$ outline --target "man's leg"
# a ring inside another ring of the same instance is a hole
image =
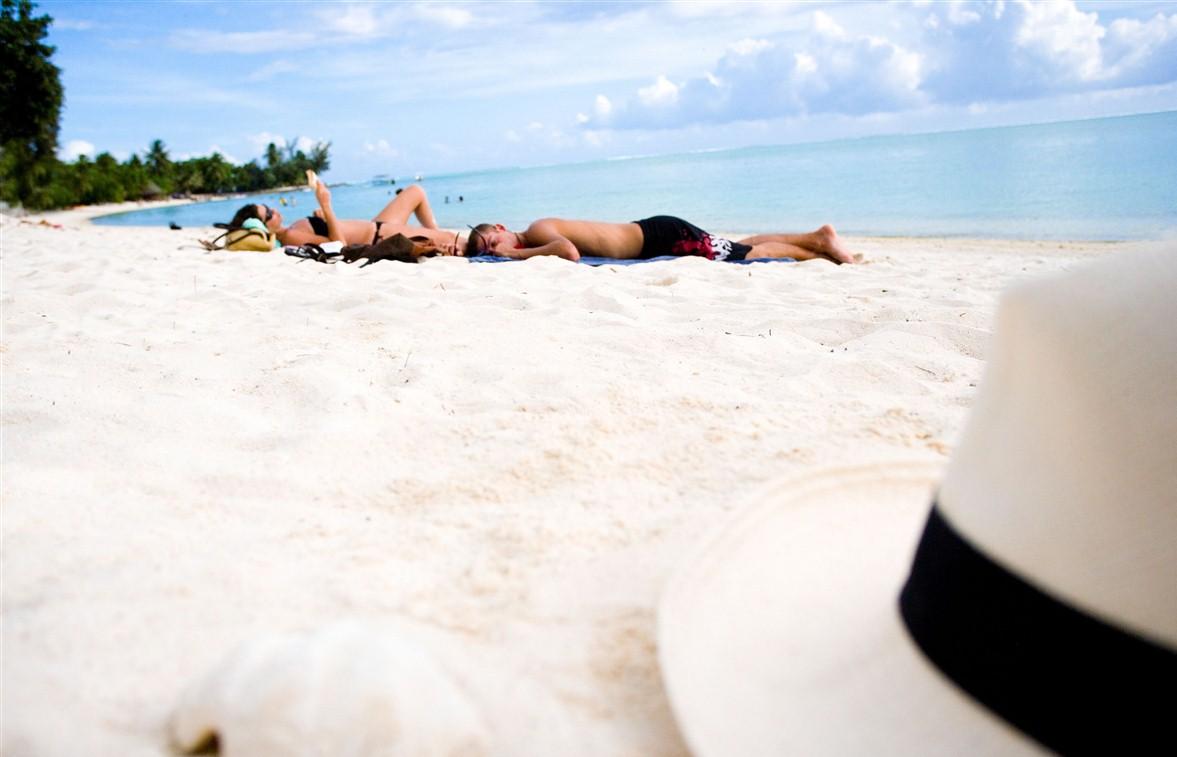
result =
[[[793,257],[799,260],[807,260],[819,257],[827,259],[839,264],[856,262],[853,253],[844,246],[833,227],[829,225],[825,225],[815,231],[803,234],[767,234],[757,235],[740,240],[740,243],[753,246],[754,250],[747,257],[752,257],[762,251],[757,248],[764,247],[763,253],[777,251],[777,254],[765,254],[764,257]],[[786,248],[800,249],[800,254],[782,251]]]
[[[423,228],[438,229],[434,215],[423,188],[418,185],[411,185],[398,194],[373,220],[391,224],[403,225],[407,223],[410,216],[415,215]]]
[[[784,242],[770,241],[763,241],[751,245],[752,249],[746,254],[746,259],[787,258],[792,258],[800,261],[816,259],[831,260],[827,256],[821,255],[803,247]],[[773,235],[759,235],[758,239],[763,239]],[[742,244],[750,244],[746,239]]]

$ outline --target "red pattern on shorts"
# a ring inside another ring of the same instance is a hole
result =
[[[675,243],[673,249],[673,254],[679,256],[701,256],[713,261],[715,254],[711,242],[710,236],[705,235],[702,239],[693,239],[689,238],[680,240]]]

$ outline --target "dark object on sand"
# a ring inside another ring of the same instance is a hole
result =
[[[320,245],[313,243],[307,243],[297,246],[284,246],[284,254],[304,259],[314,260],[321,263],[334,263],[334,258],[338,257],[343,253],[339,252],[328,252],[322,249]]]
[[[172,222],[169,222],[169,228],[172,230],[180,230],[183,228],[174,221],[170,221]]]
[[[425,237],[418,237],[411,239],[402,234],[397,234],[391,237],[381,240],[375,244],[354,244],[345,246],[342,251],[342,255],[345,262],[352,263],[362,258],[367,261],[360,267],[364,267],[380,260],[394,260],[404,262],[416,262],[417,256],[414,255],[415,241],[428,242]]]
[[[345,246],[341,252],[345,262],[351,263],[363,258],[367,261],[360,267],[364,267],[380,260],[391,260],[409,263],[417,263],[423,258],[445,255],[445,251],[426,236],[408,237],[402,234],[396,234],[373,245],[367,244],[356,244]]]
[[[362,259],[366,261],[359,267],[363,267],[382,260],[390,260],[411,263],[417,262],[422,258],[446,254],[434,242],[423,236],[406,237],[402,234],[397,234],[373,244],[352,244],[344,246],[340,252],[326,252],[318,244],[308,243],[298,246],[286,246],[284,250],[285,254],[304,259],[308,259],[323,263],[334,264],[336,258],[341,258],[345,262],[350,264]]]

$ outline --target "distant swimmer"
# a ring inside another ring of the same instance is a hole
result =
[[[761,234],[734,241],[713,235],[679,218],[671,216],[656,216],[629,223],[616,223],[547,218],[536,221],[521,232],[514,232],[499,224],[481,224],[472,228],[465,250],[466,256],[491,255],[520,259],[552,254],[575,262],[583,256],[629,259],[669,256],[698,256],[720,261],[789,258],[800,260],[824,259],[837,264],[857,262],[855,256],[843,244],[832,226],[825,225],[812,232],[800,234]]]

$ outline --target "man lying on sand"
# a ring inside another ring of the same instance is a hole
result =
[[[766,234],[751,236],[736,242],[715,236],[681,219],[670,216],[656,216],[630,223],[615,223],[548,218],[535,221],[524,232],[513,232],[498,224],[483,224],[473,227],[466,246],[466,256],[489,255],[523,259],[539,255],[556,255],[575,262],[584,256],[626,259],[666,256],[700,256],[715,260],[749,260],[787,257],[799,260],[825,259],[838,264],[856,262],[853,254],[843,246],[832,226],[827,225],[807,234]]]
[[[296,220],[288,227],[283,226],[283,218],[280,211],[262,204],[248,204],[240,208],[230,222],[230,227],[239,227],[252,217],[261,220],[269,230],[275,233],[282,244],[295,246],[307,243],[322,244],[329,241],[340,241],[346,244],[377,244],[380,240],[399,234],[415,237],[425,237],[440,248],[450,249],[449,255],[458,253],[455,234],[439,230],[424,189],[418,185],[411,185],[398,194],[387,206],[370,221],[336,218],[332,209],[330,192],[325,183],[308,171],[308,180],[315,192],[320,208],[314,215]],[[421,226],[408,226],[408,218],[415,215]]]

